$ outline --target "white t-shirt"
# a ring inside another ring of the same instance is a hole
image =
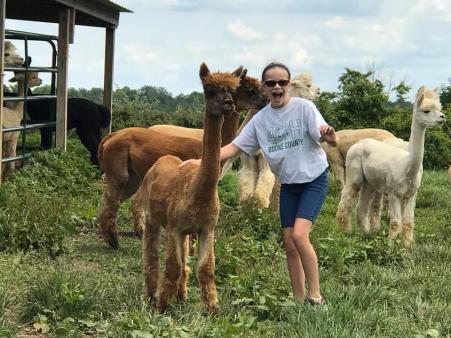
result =
[[[327,124],[318,110],[312,102],[302,98],[292,97],[288,104],[280,108],[275,109],[269,104],[259,111],[249,122],[242,131],[232,142],[243,151],[250,155],[254,154],[258,149],[262,150],[272,171],[279,179],[281,183],[285,184],[310,182],[320,176],[328,166],[326,154],[320,144],[320,126]]]

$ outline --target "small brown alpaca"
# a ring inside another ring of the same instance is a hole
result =
[[[114,249],[118,249],[119,245],[116,227],[117,214],[120,204],[132,196],[138,189],[146,172],[160,157],[170,154],[184,159],[197,158],[201,155],[202,144],[198,141],[189,139],[165,135],[145,128],[126,128],[110,134],[105,137],[99,146],[98,156],[100,167],[105,172],[105,187],[102,198],[99,216],[100,232],[104,240]]]
[[[119,247],[118,237],[116,228],[117,214],[120,205],[137,191],[147,170],[163,155],[173,155],[182,159],[199,158],[202,150],[202,137],[198,140],[187,138],[174,137],[178,134],[172,135],[160,132],[151,128],[146,132],[143,128],[126,128],[105,137],[99,145],[98,156],[100,167],[105,174],[105,189],[102,197],[99,217],[100,229],[102,236],[109,246],[115,249]],[[224,145],[232,141],[235,136],[239,121],[238,109],[246,109],[250,106],[263,104],[260,83],[257,79],[246,76],[246,70],[239,66],[232,74],[240,77],[240,83],[233,97],[237,110],[225,117],[221,134]],[[142,233],[143,213],[138,199],[134,198],[132,202],[132,208],[135,232]]]
[[[229,73],[211,73],[204,62],[200,67],[200,77],[204,88],[205,104],[205,111],[202,159],[200,166],[190,164],[180,167],[182,160],[173,156],[165,156],[159,159],[145,176],[139,192],[145,214],[145,224],[143,238],[143,253],[145,292],[150,301],[156,300],[158,309],[164,311],[173,297],[177,295],[180,300],[186,300],[188,271],[186,264],[188,244],[188,234],[197,233],[200,245],[197,272],[203,302],[210,313],[215,314],[217,310],[217,294],[214,278],[215,259],[214,254],[214,230],[218,219],[220,206],[217,185],[221,168],[220,164],[221,130],[225,115],[231,114],[234,108],[232,94],[238,86],[239,78]],[[159,284],[159,241],[161,227],[165,227],[165,273]]]

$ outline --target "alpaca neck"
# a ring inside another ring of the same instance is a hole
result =
[[[24,101],[17,101],[14,106],[14,110],[19,113],[22,118],[23,118],[23,113]],[[18,83],[18,95],[19,97],[23,97],[25,92],[25,82],[21,80],[20,80],[16,83]]]
[[[222,115],[218,117],[213,116],[206,112],[204,122],[204,129],[202,153],[202,158],[200,167],[197,173],[197,176],[195,181],[197,194],[196,198],[203,199],[209,199],[213,197],[217,188],[217,184],[220,173],[220,165],[219,161],[220,157],[221,139],[221,128],[223,124],[224,118]]]
[[[236,136],[237,131],[239,122],[239,113],[236,111],[234,111],[226,117],[224,117],[224,120],[221,131],[221,137],[222,139],[221,146],[224,146],[228,144],[233,141],[233,140]]]
[[[411,133],[409,141],[409,151],[407,171],[407,175],[413,178],[419,171],[422,165],[424,154],[424,148],[425,134],[426,128],[421,126],[417,123],[416,123],[414,117],[413,119],[411,129]]]

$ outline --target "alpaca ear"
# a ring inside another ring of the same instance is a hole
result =
[[[241,80],[244,80],[247,74],[247,70],[248,69],[244,68],[239,76]]]
[[[241,74],[244,68],[242,67],[244,66],[240,66],[232,72],[232,75],[239,77],[240,77]]]
[[[5,45],[5,50],[15,51],[17,48],[9,41],[5,41],[4,47]]]
[[[441,88],[438,87],[434,88],[433,93],[437,96],[441,95],[440,94],[440,89]]]
[[[210,71],[205,63],[203,62],[200,67],[199,75],[201,79],[203,79],[209,75],[210,73]]]
[[[424,98],[425,91],[426,87],[425,86],[421,86],[418,90],[416,96],[416,100],[418,104],[422,104],[421,103]]]

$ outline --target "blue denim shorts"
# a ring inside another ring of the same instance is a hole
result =
[[[310,220],[313,223],[316,219],[325,200],[328,190],[328,168],[321,175],[311,182],[309,182],[298,184],[281,184],[279,204],[280,217],[282,228],[289,228],[294,226],[296,217]]]

